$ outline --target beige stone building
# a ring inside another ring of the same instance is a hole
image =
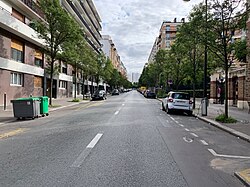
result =
[[[102,44],[102,49],[105,55],[110,59],[112,63],[114,68],[118,70],[121,74],[122,75],[126,78],[127,78],[127,71],[122,61],[120,56],[119,55],[116,47],[113,41],[112,40],[111,36],[107,35],[103,35],[102,38],[101,42]]]

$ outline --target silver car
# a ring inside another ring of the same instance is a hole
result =
[[[165,112],[169,113],[173,111],[180,111],[185,112],[189,115],[192,115],[193,111],[192,102],[190,99],[190,95],[188,93],[180,92],[174,92],[172,91],[167,94],[167,97],[162,100],[162,110],[167,111]]]

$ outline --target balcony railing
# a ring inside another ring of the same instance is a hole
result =
[[[22,2],[36,13],[43,18],[44,18],[44,14],[37,4],[37,3],[32,0],[21,0]]]

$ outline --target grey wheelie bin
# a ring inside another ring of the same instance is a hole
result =
[[[38,118],[40,114],[40,99],[38,98],[31,97],[29,98],[19,98],[15,100],[11,100],[11,101],[13,105],[13,109],[14,117],[18,118],[19,119],[30,118],[35,119],[33,118]]]

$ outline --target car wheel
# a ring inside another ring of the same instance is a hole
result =
[[[192,116],[193,112],[191,111],[187,111],[187,114],[190,116]]]
[[[162,104],[162,110],[165,111],[166,111],[166,110],[163,103]]]
[[[166,110],[167,114],[170,114],[171,111],[170,110],[168,107],[169,106],[166,106]]]

